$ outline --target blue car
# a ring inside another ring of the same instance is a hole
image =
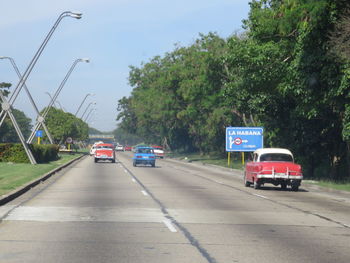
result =
[[[133,166],[135,166],[135,167],[139,164],[148,165],[152,165],[150,166],[155,167],[156,156],[152,147],[137,147],[133,158]]]

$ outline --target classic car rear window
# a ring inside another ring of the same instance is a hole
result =
[[[264,162],[265,161],[278,161],[293,162],[293,157],[291,155],[278,153],[268,153],[260,156],[260,161]]]

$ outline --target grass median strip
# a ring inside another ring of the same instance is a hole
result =
[[[24,185],[58,167],[81,155],[82,154],[76,154],[68,155],[60,154],[60,159],[49,163],[33,165],[29,164],[19,163],[0,163],[0,196],[4,195]]]

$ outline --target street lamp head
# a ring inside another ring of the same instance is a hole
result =
[[[82,58],[81,61],[88,63],[90,62],[90,59],[88,58]]]
[[[72,17],[77,19],[81,19],[82,17],[82,13],[80,12],[69,12],[69,14],[68,15]]]
[[[0,59],[8,59],[10,57],[4,56],[0,56]]]

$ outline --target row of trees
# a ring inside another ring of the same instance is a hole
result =
[[[46,121],[45,122],[47,126],[52,137],[56,144],[60,144],[65,142],[68,137],[70,137],[77,141],[85,141],[88,139],[89,129],[88,124],[79,118],[75,117],[72,113],[62,111],[63,110],[52,107],[46,117]],[[44,107],[43,112],[46,111]]]
[[[349,48],[350,26],[347,0],[255,0],[250,3],[251,9],[248,17],[243,23],[245,33],[224,39],[213,33],[202,35],[189,47],[175,46],[174,50],[162,56],[157,56],[138,67],[130,67],[129,83],[133,88],[131,95],[118,101],[120,128],[142,137],[150,142],[167,144],[174,150],[198,151],[202,153],[217,152],[224,153],[225,126],[263,126],[265,130],[264,142],[265,146],[290,148],[304,167],[305,175],[311,177],[326,177],[336,180],[348,178],[350,174],[350,67]]]
[[[89,129],[87,124],[80,119],[75,117],[73,114],[52,107],[46,117],[46,125],[53,139],[56,144],[64,143],[67,137],[71,137],[75,140],[80,141],[84,141],[88,139],[88,133]],[[0,142],[4,143],[7,142],[12,142],[19,143],[20,141],[11,121],[8,117],[0,128]],[[16,109],[13,109],[12,112],[25,138],[28,138],[31,132],[32,128],[31,119],[26,116],[25,113]],[[8,90],[12,84],[6,83],[0,83],[0,90],[6,97],[10,94]],[[46,110],[45,108],[41,111],[43,112]],[[0,105],[0,112],[1,110],[1,103]]]
[[[112,133],[117,143],[124,145],[128,145],[130,146],[138,144],[143,142],[143,139],[140,137],[134,134],[131,134],[122,128],[120,127],[118,127],[112,131]]]

